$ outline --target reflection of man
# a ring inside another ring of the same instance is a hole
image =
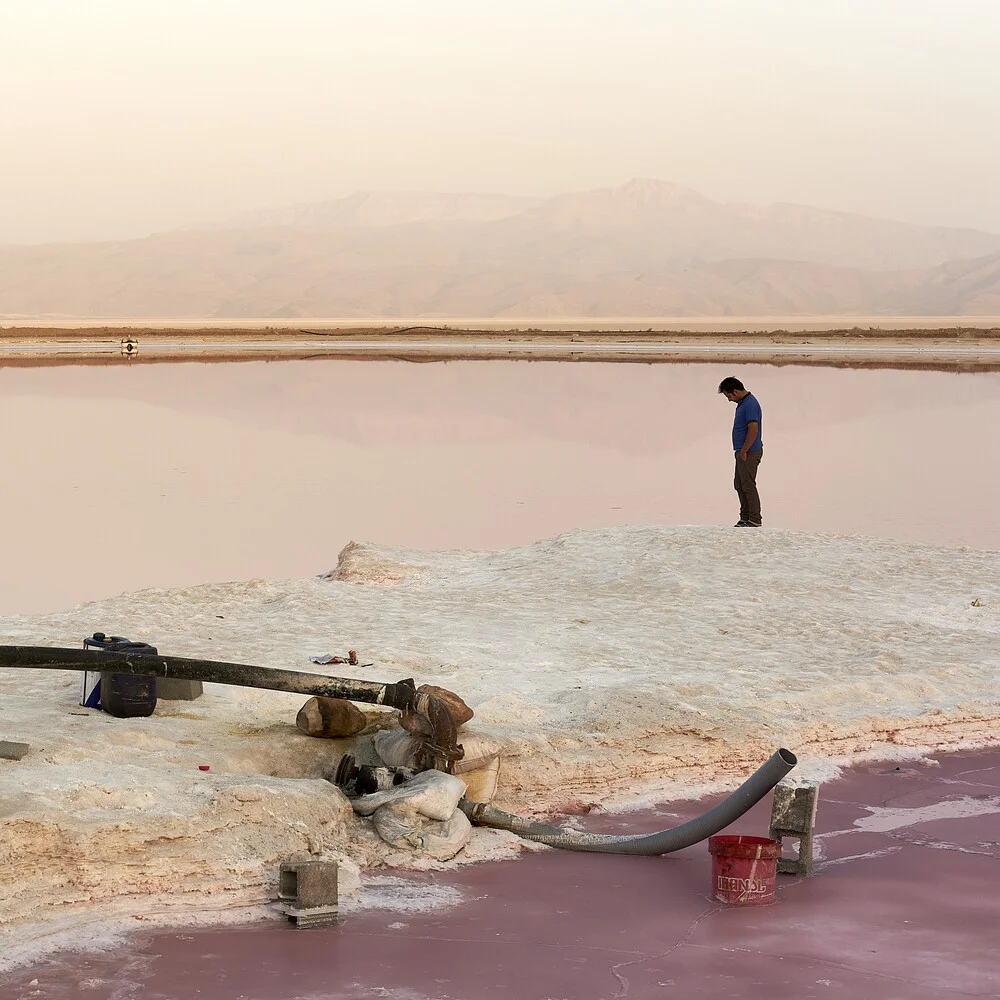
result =
[[[760,500],[756,485],[756,475],[763,454],[761,429],[762,421],[761,408],[756,398],[745,389],[741,381],[733,377],[727,377],[720,383],[718,391],[736,405],[732,437],[735,460],[734,486],[740,499],[740,518],[735,527],[760,527],[762,522]]]

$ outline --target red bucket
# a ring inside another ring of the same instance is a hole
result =
[[[774,902],[777,861],[781,853],[781,843],[768,838],[739,835],[724,835],[709,837],[709,849],[712,856],[712,890],[715,898],[728,904],[743,905],[760,905]]]

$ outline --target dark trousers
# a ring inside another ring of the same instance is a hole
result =
[[[758,525],[762,523],[760,500],[756,484],[757,471],[762,458],[763,450],[759,449],[748,453],[746,460],[741,459],[739,452],[735,452],[735,464],[734,487],[740,499],[740,520],[751,522]]]

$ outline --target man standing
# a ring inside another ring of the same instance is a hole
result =
[[[756,474],[763,455],[761,427],[762,423],[761,408],[756,398],[745,389],[741,381],[733,377],[727,377],[720,383],[718,391],[736,405],[732,437],[735,460],[734,487],[740,499],[740,518],[735,527],[760,527],[762,522],[760,500],[756,485]]]

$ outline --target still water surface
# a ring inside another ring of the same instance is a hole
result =
[[[496,548],[527,543],[575,528],[625,524],[733,524],[737,514],[729,439],[733,407],[714,391],[723,375],[737,374],[763,404],[765,455],[758,478],[766,528],[879,535],[934,544],[1000,549],[1000,375],[755,366],[460,362],[418,365],[399,362],[304,362],[0,369],[0,512],[3,530],[0,614],[39,612],[145,587],[172,587],[222,580],[295,577],[324,572],[351,538],[419,548]]]

